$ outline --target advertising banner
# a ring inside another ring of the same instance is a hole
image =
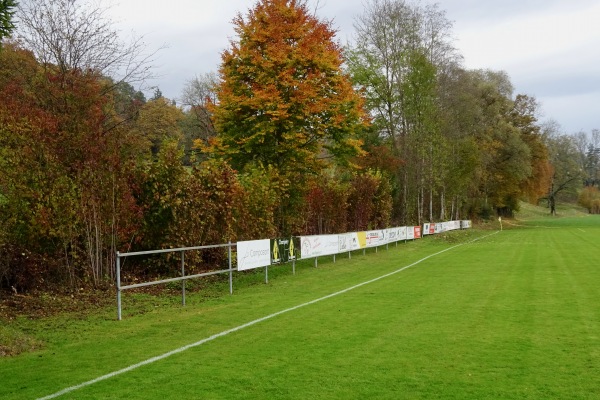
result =
[[[371,231],[367,231],[366,234],[366,247],[374,247],[382,245],[387,243],[386,234],[386,230],[373,230]]]
[[[414,229],[414,238],[417,239],[421,238],[421,227],[419,226],[415,226]]]
[[[362,232],[356,232],[356,233],[358,240],[359,245],[361,249],[366,247],[366,232],[364,231],[360,231]]]
[[[350,233],[342,234],[338,235],[339,239],[339,252],[347,252],[360,249],[366,246],[366,236],[364,232],[359,232],[357,233]],[[363,236],[362,246],[359,236]]]
[[[406,239],[411,240],[415,239],[414,232],[414,227],[406,227]]]
[[[387,243],[393,243],[398,241],[398,228],[389,228],[386,233]]]
[[[464,229],[471,228],[472,225],[470,220],[462,220],[461,223],[461,229]]]
[[[313,236],[304,236],[300,237],[301,247],[301,258],[308,258],[320,256],[337,254],[339,251],[339,235],[317,235]]]
[[[407,227],[402,227],[397,228],[398,230],[398,240],[406,240],[408,239],[407,234]]]
[[[387,230],[387,243],[394,243],[400,241],[406,240],[406,227],[394,227],[396,228],[391,228]]]
[[[252,269],[267,266],[271,264],[270,243],[271,242],[268,238],[263,240],[258,240],[237,242],[237,267],[238,271]]]
[[[436,233],[436,224],[434,223],[424,223],[423,228],[421,232],[422,236],[428,235],[432,235]]]
[[[276,264],[285,263],[296,259],[296,251],[298,242],[298,238],[293,238],[281,239],[273,239],[270,244],[271,250],[271,264]]]

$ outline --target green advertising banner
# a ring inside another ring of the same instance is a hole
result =
[[[277,239],[271,239],[271,264],[279,264],[288,262],[296,259],[297,251],[299,251],[299,238],[289,237],[291,238]]]

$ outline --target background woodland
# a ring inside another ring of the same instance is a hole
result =
[[[555,122],[539,123],[539,106],[532,95],[514,93],[510,79],[504,71],[464,70],[461,56],[452,45],[452,26],[439,5],[399,0],[370,0],[356,22],[355,42],[343,48],[336,38],[334,25],[322,19],[303,0],[259,0],[247,14],[238,14],[233,21],[237,36],[223,53],[220,71],[191,78],[178,101],[163,97],[158,87],[150,98],[137,88],[151,77],[154,52],[145,48],[140,37],[124,43],[100,6],[77,0],[33,0],[21,5],[5,0],[0,2],[0,288],[21,292],[41,287],[102,287],[113,283],[115,252],[210,244],[291,235],[335,233],[465,218],[480,219],[512,215],[522,201],[547,204],[554,213],[557,201],[578,201],[591,212],[600,213],[600,131],[566,135]],[[210,269],[224,254],[207,252],[197,256],[195,269]],[[146,259],[135,268],[137,274],[164,273],[166,265]]]

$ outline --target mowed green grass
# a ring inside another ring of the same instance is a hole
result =
[[[124,295],[124,321],[114,321],[114,310],[85,320],[59,319],[21,324],[46,345],[44,350],[0,360],[0,398],[40,398],[265,316],[325,296],[397,270],[436,252],[464,243],[401,272],[338,295],[274,317],[167,358],[62,395],[66,399],[129,398],[150,399],[191,398],[214,399],[363,399],[367,398],[408,399],[598,399],[600,391],[600,217],[533,220],[489,236],[493,231],[461,231],[429,238],[362,256],[320,264],[317,269],[301,263],[295,276],[283,266],[279,274],[270,273],[270,284],[241,285],[239,276],[234,296],[225,294],[208,301],[196,302],[190,293],[187,308],[167,304],[137,315],[133,296]]]

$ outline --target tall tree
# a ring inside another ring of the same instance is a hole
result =
[[[591,137],[588,138],[586,134],[582,132],[577,136],[578,138],[585,137],[583,148],[578,147],[583,159],[582,165],[585,172],[584,185],[589,187],[598,186],[600,189],[600,130],[594,128],[591,133]]]
[[[245,18],[240,13],[233,21],[239,39],[231,41],[231,48],[223,53],[219,84],[216,89],[219,102],[212,110],[217,135],[208,151],[217,156],[226,158],[238,171],[250,166],[266,169],[271,167],[279,172],[281,197],[294,196],[302,187],[302,174],[316,174],[332,159],[342,162],[361,151],[356,134],[366,123],[360,96],[355,92],[348,77],[341,69],[343,61],[340,47],[334,40],[335,33],[330,23],[321,21],[310,12],[304,0],[260,0]],[[279,226],[286,230],[285,209],[292,210],[293,204],[283,205]]]
[[[385,137],[394,154],[405,162],[396,174],[396,186],[400,188],[395,206],[395,216],[400,222],[423,221],[427,202],[429,219],[433,219],[433,195],[438,194],[442,204],[445,190],[439,184],[444,180],[438,171],[444,163],[441,156],[445,154],[439,119],[439,84],[443,77],[460,58],[453,46],[450,33],[452,24],[437,6],[426,6],[402,0],[371,0],[367,5],[364,13],[356,19],[356,44],[348,49],[348,67],[355,84],[364,91],[368,108],[380,135]],[[444,207],[440,204],[440,214],[444,213]]]
[[[341,69],[343,61],[340,48],[334,40],[335,32],[329,23],[320,21],[309,10],[303,0],[260,0],[245,19],[240,13],[234,20],[235,29],[239,39],[231,43],[231,49],[223,52],[220,73],[221,82],[217,87],[218,105],[213,109],[215,125],[218,133],[212,151],[231,160],[234,167],[240,169],[253,162],[263,167],[271,165],[284,174],[291,170],[313,172],[320,169],[320,160],[325,155],[341,156],[358,151],[359,143],[354,139],[355,133],[365,123],[361,98],[355,93],[348,78]]]
[[[556,204],[561,196],[576,198],[577,192],[582,185],[584,173],[580,160],[576,138],[560,132],[560,126],[553,124],[544,126],[543,131],[544,141],[548,149],[549,157],[553,171],[547,193],[546,199],[552,215],[556,214]]]
[[[216,133],[209,106],[217,103],[217,95],[215,91],[218,83],[218,76],[214,73],[206,73],[189,80],[184,88],[181,99],[182,104],[185,109],[185,117],[182,123],[182,128],[186,153],[186,163],[190,162],[195,140],[206,145],[210,139],[215,137]]]
[[[504,71],[479,70],[472,72],[475,85],[479,111],[479,119],[475,121],[478,128],[475,134],[478,143],[480,160],[477,170],[475,191],[471,195],[479,200],[481,209],[484,215],[490,212],[494,212],[504,216],[511,216],[514,210],[518,210],[519,202],[522,196],[522,183],[532,175],[531,160],[531,150],[523,140],[520,129],[514,125],[511,119],[511,113],[513,109],[513,87],[509,77]]]
[[[537,115],[539,106],[535,98],[528,95],[518,94],[514,100],[513,107],[509,115],[513,125],[520,131],[522,140],[526,143],[530,150],[531,158],[531,175],[521,184],[523,193],[531,203],[536,204],[546,193],[552,174],[547,148],[543,141],[541,133],[541,128],[537,123]]]
[[[167,99],[163,97],[158,97],[160,98],[152,99],[140,107],[139,112],[135,121],[132,125],[132,131],[141,138],[144,138],[151,149],[153,155],[156,155],[162,143],[166,140],[173,139],[180,142],[182,138],[182,133],[179,125],[184,116],[183,112],[179,108],[175,106]]]
[[[451,218],[460,219],[465,211],[464,207],[469,203],[469,190],[475,181],[477,166],[480,159],[477,141],[478,122],[481,118],[481,110],[474,75],[457,66],[455,66],[446,71],[444,79],[440,81],[439,92],[441,133],[446,142],[447,164],[440,177],[443,188],[440,215],[445,215],[447,211]]]
[[[405,205],[411,204],[411,199],[416,206],[416,222],[421,224],[424,220],[426,206],[425,201],[429,198],[429,215],[428,220],[433,221],[433,195],[437,187],[437,182],[442,170],[442,158],[445,152],[443,139],[440,134],[435,67],[430,63],[422,52],[416,51],[410,54],[410,69],[402,86],[404,98],[404,117],[407,130],[402,143],[405,166],[405,191],[410,186],[414,189],[413,198],[405,200]]]
[[[189,112],[193,116],[196,123],[197,133],[199,137],[206,140],[211,137],[215,136],[215,129],[211,118],[212,116],[208,109],[209,105],[217,103],[217,95],[215,91],[218,84],[218,76],[214,73],[206,73],[188,81],[185,86],[182,95],[182,102],[183,106],[189,108]]]

